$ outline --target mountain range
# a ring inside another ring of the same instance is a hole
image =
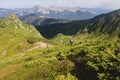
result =
[[[104,13],[110,12],[111,10],[96,8],[88,8],[72,7],[60,7],[52,6],[48,8],[45,8],[38,5],[35,6],[31,8],[22,8],[10,9],[0,8],[0,17],[6,17],[8,14],[13,13],[20,17],[27,16],[31,14],[33,14],[38,17],[43,17],[56,19],[60,19],[75,20],[80,20],[89,19],[95,17],[97,15]]]
[[[45,17],[38,17],[38,16],[34,14],[29,14],[31,15],[28,15],[20,17],[21,20],[28,24],[35,25],[33,26],[41,25],[45,25],[57,23],[65,23],[73,21],[72,20],[58,19],[49,18]]]

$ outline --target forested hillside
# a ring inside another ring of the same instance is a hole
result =
[[[89,34],[90,37],[91,35],[95,37],[98,36],[96,37],[104,36],[102,35],[108,36],[114,38],[112,37],[117,38],[119,38],[120,36],[119,31],[120,33],[120,10],[119,10],[106,14],[104,14],[100,15],[88,20],[85,20],[75,21],[67,23],[59,23],[43,26],[36,26],[37,28],[44,37],[48,38],[52,38],[56,35],[60,33],[64,34],[65,35],[70,35],[83,34],[87,33],[85,34]]]

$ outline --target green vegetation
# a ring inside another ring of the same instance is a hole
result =
[[[24,54],[18,55],[20,56],[15,55],[11,57],[0,60],[0,68],[6,70],[13,65],[16,67],[14,71],[8,72],[8,74],[3,74],[3,77],[2,75],[1,79],[6,80],[12,80],[14,77],[14,80],[38,80],[72,80],[106,80],[119,80],[120,78],[119,74],[120,72],[120,44],[119,46],[120,42],[119,40],[117,41],[108,42],[106,41],[79,41],[73,44],[75,45],[71,46],[67,44],[63,46],[63,45],[57,47],[53,47],[46,49],[37,49],[27,53],[23,55]]]
[[[42,35],[41,37],[38,31],[37,33],[37,30],[32,26],[24,23],[17,18],[18,17],[13,14],[10,14],[9,16],[1,21],[0,22],[0,46],[1,44],[0,49],[0,55],[4,56],[2,57],[7,56],[9,56],[15,54],[17,54],[26,50],[30,48],[31,46],[32,48],[32,44],[30,43],[34,43],[41,40],[42,38],[43,40]]]
[[[70,36],[78,34],[86,36],[87,33],[89,35],[85,38],[88,38],[90,36],[92,38],[97,38],[104,39],[108,38],[111,39],[115,39],[113,38],[117,39],[119,38],[120,26],[120,16],[119,18],[120,14],[119,15],[120,11],[120,10],[118,10],[113,12],[112,12],[108,14],[104,14],[100,15],[88,20],[82,20],[74,21],[66,23],[58,23],[42,26],[37,26],[38,29],[43,36],[47,38],[52,38],[56,36],[57,34],[61,33],[65,35],[69,35]]]
[[[70,36],[65,36],[64,34],[60,34],[56,35],[53,39],[49,40],[44,39],[37,31],[33,26],[29,25],[26,24],[20,21],[15,15],[11,14],[6,18],[4,20],[0,21],[0,70],[0,80],[120,80],[120,43],[119,34],[120,36],[119,30],[117,25],[117,31],[113,31],[112,34],[104,33],[99,33],[99,28],[95,29],[97,27],[94,27],[93,32],[87,32],[85,31],[89,31],[88,29],[92,30],[93,29],[87,28],[83,29],[85,32],[81,33],[79,30],[79,33],[75,33],[74,29],[72,28],[74,25],[70,28],[68,32],[64,32],[67,33],[74,33],[74,35]],[[69,41],[70,39],[74,40],[74,41],[73,45],[70,45]],[[61,29],[62,32],[66,31],[63,29]],[[79,23],[75,22],[76,26]],[[50,35],[51,33],[53,34],[51,30]],[[70,26],[72,25],[68,23]],[[49,36],[52,37],[53,35]],[[57,31],[54,32],[57,33]]]

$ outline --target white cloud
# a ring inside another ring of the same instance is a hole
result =
[[[119,9],[120,7],[120,0],[57,0],[53,2],[54,4],[52,5],[61,6],[67,6],[71,7],[69,6],[76,7],[89,7],[87,8],[92,7],[99,7],[111,9]]]
[[[103,8],[114,9],[120,9],[120,0],[104,0],[106,1],[102,1],[103,7],[102,5]]]
[[[0,7],[10,8],[23,7],[31,7],[37,4],[41,6],[46,6],[44,7],[53,6],[64,6],[67,7],[65,6],[72,7],[85,7],[89,8],[94,7],[106,8],[111,9],[120,9],[120,0],[14,0],[14,2],[11,2],[11,0],[0,0]]]
[[[53,4],[53,2],[51,1],[47,2],[50,4]]]

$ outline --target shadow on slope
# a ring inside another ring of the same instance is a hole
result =
[[[65,23],[58,23],[42,26],[36,26],[36,27],[42,35],[43,36],[46,38],[52,38],[56,35],[60,33],[64,34],[65,35],[71,35],[82,34],[87,33],[91,35],[92,33],[95,36],[99,37],[101,35],[109,35],[109,37],[111,37],[118,38],[118,37],[120,33],[120,26],[119,28],[120,22],[120,16],[119,18],[120,14],[119,15],[120,11],[120,10],[119,10],[106,14],[102,14],[91,19],[87,20],[82,20],[76,21]]]

